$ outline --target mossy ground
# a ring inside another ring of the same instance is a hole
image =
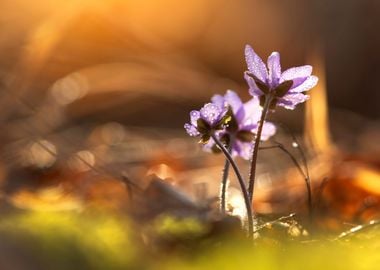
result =
[[[7,258],[10,260],[15,258],[29,260],[41,269],[175,269],[179,270],[196,269],[340,269],[377,269],[380,262],[380,228],[374,227],[341,240],[334,240],[320,236],[310,240],[292,240],[274,239],[258,240],[253,244],[242,237],[232,234],[216,239],[199,237],[206,231],[206,226],[190,219],[178,220],[167,217],[161,217],[155,221],[136,228],[127,218],[101,213],[39,212],[24,212],[1,217],[0,226],[1,249],[15,254]],[[160,246],[163,242],[146,239],[155,234],[157,238],[182,242],[180,245]],[[6,248],[12,245],[12,249]]]

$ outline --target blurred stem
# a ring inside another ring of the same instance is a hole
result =
[[[301,166],[297,160],[292,154],[289,150],[288,150],[280,143],[276,142],[276,145],[264,147],[260,147],[259,149],[262,150],[278,148],[288,155],[291,160],[298,170],[299,172],[303,177],[304,178],[307,190],[307,198],[308,196],[307,203],[308,207],[310,224],[312,224],[313,220],[313,213],[312,196],[311,183],[310,179],[309,174],[304,172]]]
[[[254,185],[255,183],[256,167],[258,154],[259,146],[261,140],[261,136],[265,119],[269,109],[269,107],[273,97],[272,94],[267,94],[265,97],[265,101],[259,124],[258,129],[256,136],[254,147],[252,154],[250,170],[249,179],[249,183],[248,192],[251,203],[253,202]]]
[[[218,146],[222,151],[227,159],[231,165],[237,177],[243,196],[247,212],[248,224],[248,234],[249,238],[253,239],[253,217],[251,203],[245,184],[245,183],[237,166],[229,152],[226,148],[219,140],[215,135],[213,132],[211,135],[212,138]]]
[[[304,150],[303,150],[301,145],[298,141],[297,138],[291,130],[286,125],[282,124],[281,125],[291,136],[293,140],[293,142],[295,142],[297,146],[296,147],[301,156],[302,162],[305,170],[304,174],[301,166],[298,166],[301,172],[304,177],[307,189],[308,197],[308,205],[309,215],[310,225],[314,224],[313,223],[314,213],[314,208],[312,200],[311,177],[310,179],[310,177],[307,159]],[[294,156],[293,159],[295,159]]]
[[[312,199],[312,195],[310,179],[309,175],[304,173],[301,166],[298,162],[296,158],[285,148],[282,144],[278,143],[278,147],[290,157],[290,158],[296,166],[301,175],[304,177],[305,182],[307,190],[307,198],[308,198],[307,202],[309,213],[309,218],[311,225],[313,220],[313,212]]]
[[[222,214],[224,215],[226,212],[226,199],[227,185],[229,172],[230,164],[229,160],[226,158],[222,176],[221,186],[220,199],[220,209]],[[229,154],[231,154],[232,146],[234,142],[234,138],[232,137],[231,137],[229,142],[228,149]]]

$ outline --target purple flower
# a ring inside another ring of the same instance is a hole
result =
[[[253,145],[253,141],[258,127],[258,121],[260,120],[262,108],[261,109],[257,96],[245,103],[243,103],[237,94],[233,90],[228,90],[224,96],[218,95],[214,95],[212,98],[212,102],[219,107],[228,105],[232,112],[230,120],[227,127],[223,130],[217,132],[216,135],[222,141],[228,145],[233,138],[233,142],[231,147],[232,155],[241,157],[248,160],[250,156]],[[269,122],[265,122],[263,128],[261,140],[265,141],[270,137],[275,134],[276,130],[275,125]],[[207,150],[217,150],[213,140],[211,140],[203,147]]]
[[[308,91],[318,83],[318,78],[310,73],[312,73],[312,67],[308,65],[290,68],[281,73],[280,56],[279,52],[273,52],[268,58],[266,66],[262,59],[254,52],[251,46],[246,45],[245,54],[248,69],[245,73],[244,76],[249,86],[249,91],[252,96],[256,96],[260,98],[260,103],[263,104],[265,95],[271,93],[273,96],[271,107],[273,109],[276,105],[284,107],[287,109],[294,109],[297,104],[304,102],[310,97],[302,92]]]
[[[190,123],[186,123],[184,126],[185,129],[190,136],[202,136],[202,140],[205,144],[209,140],[211,132],[218,130],[224,129],[225,126],[229,119],[226,115],[228,109],[226,105],[222,104],[221,105],[212,103],[207,103],[198,111],[194,110],[190,112]]]

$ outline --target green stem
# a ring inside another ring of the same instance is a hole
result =
[[[249,183],[248,192],[251,203],[253,202],[253,197],[255,180],[256,168],[258,153],[261,136],[265,119],[269,109],[269,107],[273,97],[271,94],[269,94],[265,96],[265,101],[259,124],[258,129],[256,136],[254,147],[252,154],[250,171],[249,178]]]
[[[253,239],[253,216],[251,204],[248,193],[246,188],[245,183],[237,166],[235,162],[229,152],[226,148],[212,132],[211,136],[212,138],[218,146],[222,151],[227,159],[231,165],[237,177],[243,196],[246,208],[247,213],[248,225],[248,234],[249,238]]]

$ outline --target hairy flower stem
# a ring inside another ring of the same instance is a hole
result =
[[[217,145],[222,151],[227,159],[231,165],[237,177],[243,196],[247,212],[248,226],[248,237],[252,239],[253,239],[253,216],[251,204],[248,193],[246,188],[245,183],[239,170],[234,160],[229,152],[226,148],[212,132],[211,136]]]
[[[227,185],[229,172],[230,164],[229,160],[226,158],[225,164],[224,166],[221,184],[220,201],[220,209],[222,214],[224,215],[226,212],[226,203]],[[234,143],[233,138],[231,138],[229,143],[228,150],[229,154],[231,154],[231,151],[233,143]]]
[[[253,197],[255,180],[256,168],[258,154],[260,139],[261,141],[261,136],[265,119],[269,109],[270,104],[272,100],[273,96],[272,94],[267,94],[265,97],[265,101],[260,121],[258,126],[258,130],[256,136],[254,147],[252,154],[250,170],[249,179],[249,183],[248,192],[251,203],[253,202]]]

